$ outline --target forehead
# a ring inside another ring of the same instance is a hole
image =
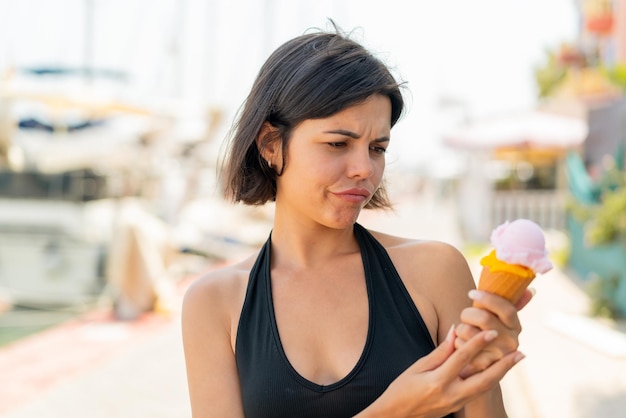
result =
[[[388,97],[381,95],[375,95],[368,98],[364,101],[348,107],[326,118],[305,120],[295,129],[334,129],[332,128],[353,129],[357,133],[365,133],[363,131],[373,131],[378,134],[388,134],[391,128],[391,102]]]

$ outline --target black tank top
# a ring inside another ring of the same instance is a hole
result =
[[[236,338],[236,359],[242,395],[243,407],[246,418],[346,418],[354,416],[376,400],[394,379],[418,359],[431,352],[435,346],[424,322],[384,248],[365,228],[355,223],[354,231],[361,250],[369,303],[369,327],[364,350],[353,370],[340,380],[330,385],[319,385],[304,378],[290,364],[281,345],[273,309],[270,274],[270,237],[261,250],[251,272]]]

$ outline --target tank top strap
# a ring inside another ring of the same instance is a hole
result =
[[[413,335],[417,334],[422,338],[424,343],[431,349],[435,349],[435,344],[425,323],[402,279],[396,269],[387,251],[379,241],[365,228],[356,222],[354,229],[356,238],[361,248],[365,271],[367,276],[369,272],[372,289],[371,294],[374,310],[380,316],[382,312],[383,318],[377,318],[377,322],[385,321],[387,327],[389,321],[400,321],[407,327],[407,331]],[[393,317],[383,315],[391,310],[393,305]]]

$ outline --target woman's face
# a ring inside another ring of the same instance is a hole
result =
[[[386,96],[374,95],[362,103],[348,108],[328,118],[306,120],[295,128],[287,147],[286,164],[282,175],[277,178],[276,209],[279,216],[293,216],[295,221],[302,222],[309,220],[331,228],[343,228],[351,226],[357,219],[360,212],[380,185],[385,165],[385,151],[389,144],[390,136],[391,102]]]

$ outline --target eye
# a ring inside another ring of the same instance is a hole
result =
[[[371,146],[370,149],[374,152],[378,154],[382,154],[386,153],[386,148],[379,146]]]
[[[334,148],[341,148],[346,146],[347,145],[346,142],[331,142],[327,144]]]

